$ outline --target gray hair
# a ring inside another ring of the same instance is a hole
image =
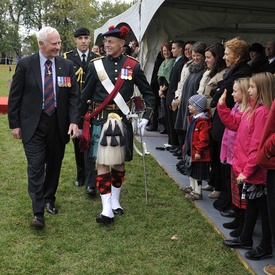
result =
[[[198,53],[204,55],[205,51],[205,50],[207,46],[205,43],[199,42],[195,42],[197,43],[194,43],[192,47],[192,51],[195,51],[193,52]]]
[[[55,28],[49,27],[45,27],[41,29],[37,32],[36,37],[37,35],[37,40],[38,44],[40,40],[41,41],[45,43],[46,43],[47,37],[50,34],[55,32],[58,33],[58,32]]]

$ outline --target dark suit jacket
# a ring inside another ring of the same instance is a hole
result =
[[[43,93],[40,64],[39,55],[40,54],[36,53],[32,55],[21,59],[18,63],[12,81],[8,103],[8,113],[9,125],[11,129],[17,128],[21,128],[22,138],[23,143],[27,143],[33,135],[38,125],[42,111]],[[70,122],[78,125],[80,117],[80,97],[72,62],[60,57],[55,58],[56,77],[61,76],[71,77],[71,87],[59,87],[56,80],[56,101],[57,107],[56,112],[60,134],[63,142],[66,143],[71,139],[67,133]]]
[[[267,63],[264,71],[269,72],[273,74],[275,73],[275,59],[273,62],[269,64],[267,61]]]
[[[178,83],[180,80],[181,76],[181,72],[184,65],[183,58],[180,58],[173,67],[171,73],[169,83],[169,87],[166,94],[166,106],[170,106],[175,96],[175,92],[177,89]]]

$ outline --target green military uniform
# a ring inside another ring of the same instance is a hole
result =
[[[100,223],[108,224],[114,221],[114,214],[121,215],[124,213],[119,201],[122,184],[124,182],[125,170],[121,171],[124,167],[124,161],[131,161],[133,153],[133,131],[131,121],[126,117],[115,103],[115,101],[111,101],[103,110],[99,107],[100,113],[91,119],[92,132],[91,139],[91,145],[94,155],[98,157],[98,174],[96,177],[96,184],[100,192],[102,204],[102,210],[101,214],[97,216],[96,221]],[[115,86],[119,77],[124,80],[119,90],[119,93],[126,103],[130,101],[134,93],[134,86],[136,85],[140,92],[146,105],[146,109],[142,117],[148,120],[153,112],[155,101],[155,96],[142,70],[138,61],[129,62],[124,66],[125,62],[129,57],[121,54],[117,57],[113,57],[112,55],[108,54],[110,43],[114,43],[114,56],[119,54],[118,46],[124,41],[130,29],[123,25],[119,30],[112,25],[107,32],[101,35],[106,38],[105,44],[107,51],[107,56],[97,60],[92,61],[89,65],[86,77],[86,82],[81,97],[81,110],[83,117],[87,111],[87,101],[91,100],[93,108],[98,108],[110,94],[107,91],[104,87],[105,83],[111,90],[113,85],[108,85],[109,81]],[[123,158],[115,159],[117,151],[113,147],[121,147],[120,153],[124,153]],[[109,41],[110,37],[114,37],[123,40],[121,41],[117,40]],[[105,171],[106,166],[113,167],[106,173],[101,173]],[[112,124],[111,113],[117,113],[112,115],[116,123]],[[100,68],[99,77],[96,68]],[[116,170],[118,164],[121,169]],[[115,116],[119,115],[117,121]],[[105,136],[107,141],[103,141]],[[99,148],[98,154],[95,152]],[[104,157],[100,160],[102,154]],[[105,77],[108,75],[109,80]],[[119,118],[123,119],[118,122]],[[146,124],[146,120],[142,121]],[[101,68],[103,64],[104,69]]]
[[[143,117],[149,120],[149,119],[152,114],[155,102],[155,98],[152,90],[138,62],[136,62],[135,68],[128,68],[128,75],[119,92],[123,98],[125,102],[129,102],[134,92],[134,85],[136,85],[141,93],[146,105],[146,110]],[[96,106],[100,105],[109,94],[102,85],[99,79],[92,59],[88,69],[85,88],[82,93],[81,100],[82,115],[85,115],[87,108],[87,101],[90,100]],[[118,107],[112,110],[106,108],[100,113],[92,119],[92,124],[97,126],[102,125],[106,122],[109,113],[112,112],[118,113],[122,118],[127,130],[125,133],[126,135],[126,140],[131,142],[126,147],[126,156],[125,160],[128,161],[132,160],[133,146],[132,142],[133,140],[133,133],[131,121],[127,120]],[[123,55],[118,56],[120,57],[114,58],[110,56],[105,57],[101,57],[105,70],[113,84],[115,85],[116,81],[127,58],[133,58]],[[116,102],[112,101],[108,105],[114,106]],[[98,137],[98,132],[91,137]],[[93,154],[96,155],[96,147]],[[93,144],[98,142],[94,141]]]
[[[134,92],[134,85],[136,85],[141,93],[146,105],[146,111],[143,117],[147,119],[152,115],[152,111],[154,107],[155,101],[154,95],[152,90],[141,68],[138,62],[134,68],[128,68],[128,79],[124,82],[122,87],[119,92],[125,101],[125,102],[129,102]],[[85,89],[84,89],[81,97],[81,101],[82,115],[85,115],[87,108],[87,101],[90,100],[97,103],[102,103],[109,94],[102,85],[99,79],[92,59],[87,72]],[[104,67],[111,81],[115,85],[116,81],[121,70],[127,58],[131,58],[121,54],[118,58],[114,58],[110,56],[105,57],[101,57]],[[106,122],[107,117],[108,113],[107,114],[101,114],[97,117],[93,118],[92,123],[96,125],[100,125]],[[116,104],[112,100],[109,104]]]
[[[73,66],[76,73],[78,72],[81,67],[83,69],[82,82],[82,89],[80,89],[81,92],[84,87],[85,83],[86,73],[88,66],[89,62],[93,59],[97,57],[98,57],[98,55],[91,51],[89,51],[88,55],[86,58],[86,63],[84,67],[82,67],[81,57],[79,55],[77,49],[74,49],[74,50],[67,52],[64,53],[64,58],[66,58],[72,61],[73,61]],[[79,74],[81,73],[80,71],[77,75],[79,85],[81,84]]]

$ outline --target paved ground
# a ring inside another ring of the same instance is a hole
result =
[[[145,142],[147,150],[163,168],[171,178],[173,178],[179,186],[189,186],[189,181],[188,177],[181,174],[176,170],[176,164],[179,160],[166,150],[159,150],[155,147],[164,147],[164,144],[167,143],[167,135],[163,135],[156,132],[146,132],[143,141]],[[194,201],[199,210],[205,215],[216,230],[226,238],[230,238],[229,234],[230,230],[223,228],[222,224],[231,221],[231,219],[223,217],[220,215],[219,211],[214,208],[213,205],[214,200],[208,198],[209,192],[204,191],[203,196],[203,200],[199,201]],[[244,253],[248,250],[240,249],[236,250],[244,264],[254,271],[258,275],[264,274],[263,267],[267,264],[271,264],[275,265],[275,257],[267,259],[260,261],[249,261],[244,258]],[[258,245],[260,241],[260,235],[261,231],[260,226],[260,220],[255,227],[253,239],[254,241],[254,245]],[[139,136],[135,137],[140,140]],[[147,179],[148,183],[149,185],[149,179]],[[148,166],[147,169],[151,169]]]

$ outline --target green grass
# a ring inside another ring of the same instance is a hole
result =
[[[116,218],[115,223],[109,226],[104,226],[95,222],[95,218],[101,211],[101,202],[99,197],[93,200],[86,196],[84,188],[78,188],[73,185],[75,178],[75,168],[73,148],[72,143],[68,143],[64,159],[56,203],[59,210],[58,215],[45,214],[46,226],[44,230],[38,232],[28,226],[32,218],[31,201],[27,193],[26,161],[21,142],[12,138],[11,132],[8,128],[7,115],[0,115],[0,127],[1,131],[0,146],[1,161],[0,172],[1,183],[0,194],[0,274],[70,274],[140,274],[144,275],[197,274],[242,275],[251,273],[243,266],[234,250],[228,249],[222,245],[222,236],[218,234],[198,210],[193,203],[185,199],[178,186],[155,161],[150,155],[146,156],[148,193],[148,204],[146,206],[143,176],[142,159],[136,155],[133,162],[126,164],[126,178],[121,197],[121,202],[125,210],[125,215]],[[171,240],[173,235],[178,235],[178,240]]]
[[[6,65],[0,64],[0,97],[7,96],[8,96],[9,92],[9,88],[8,81],[11,80],[14,73],[15,67],[15,65],[11,65],[11,72],[9,69],[9,65]]]

